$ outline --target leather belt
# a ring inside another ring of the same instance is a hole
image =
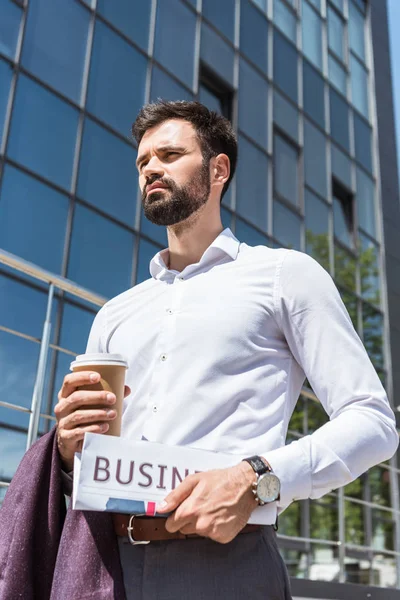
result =
[[[132,545],[149,543],[151,541],[160,541],[178,539],[197,538],[202,537],[195,534],[184,534],[178,531],[173,533],[168,532],[165,527],[166,518],[152,517],[146,517],[117,513],[113,513],[112,516],[116,535],[122,537],[128,537]],[[260,530],[262,526],[258,525],[248,524],[238,533],[248,533]]]

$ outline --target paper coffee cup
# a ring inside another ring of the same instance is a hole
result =
[[[109,435],[120,436],[123,407],[124,391],[126,370],[129,364],[121,354],[93,353],[77,356],[70,366],[70,370],[74,372],[87,371],[93,371],[99,373],[101,378],[97,383],[80,386],[79,389],[97,391],[105,390],[114,393],[116,397],[116,403],[110,407],[117,412],[116,418],[108,422],[109,428],[106,434]],[[105,408],[104,404],[96,406],[90,406],[90,408]]]

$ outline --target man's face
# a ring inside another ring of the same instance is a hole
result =
[[[143,137],[139,145],[137,164],[139,175],[139,183],[142,194],[142,200],[145,216],[154,224],[167,226],[177,224],[187,219],[198,210],[207,202],[210,192],[210,182],[209,165],[204,163],[200,146],[193,126],[187,121],[175,119],[165,122],[148,130]]]

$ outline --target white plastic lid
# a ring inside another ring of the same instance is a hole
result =
[[[89,353],[87,354],[78,355],[75,360],[70,364],[70,370],[73,371],[74,367],[79,366],[87,366],[89,367],[98,365],[121,366],[128,368],[128,363],[126,359],[121,354],[111,353]]]

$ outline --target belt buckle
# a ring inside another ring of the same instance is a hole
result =
[[[133,521],[136,517],[143,516],[147,516],[144,514],[132,514],[130,517],[127,529],[128,534],[128,538],[130,542],[133,546],[138,545],[146,545],[150,543],[150,539],[149,541],[139,541],[134,539],[131,533],[133,530]]]

